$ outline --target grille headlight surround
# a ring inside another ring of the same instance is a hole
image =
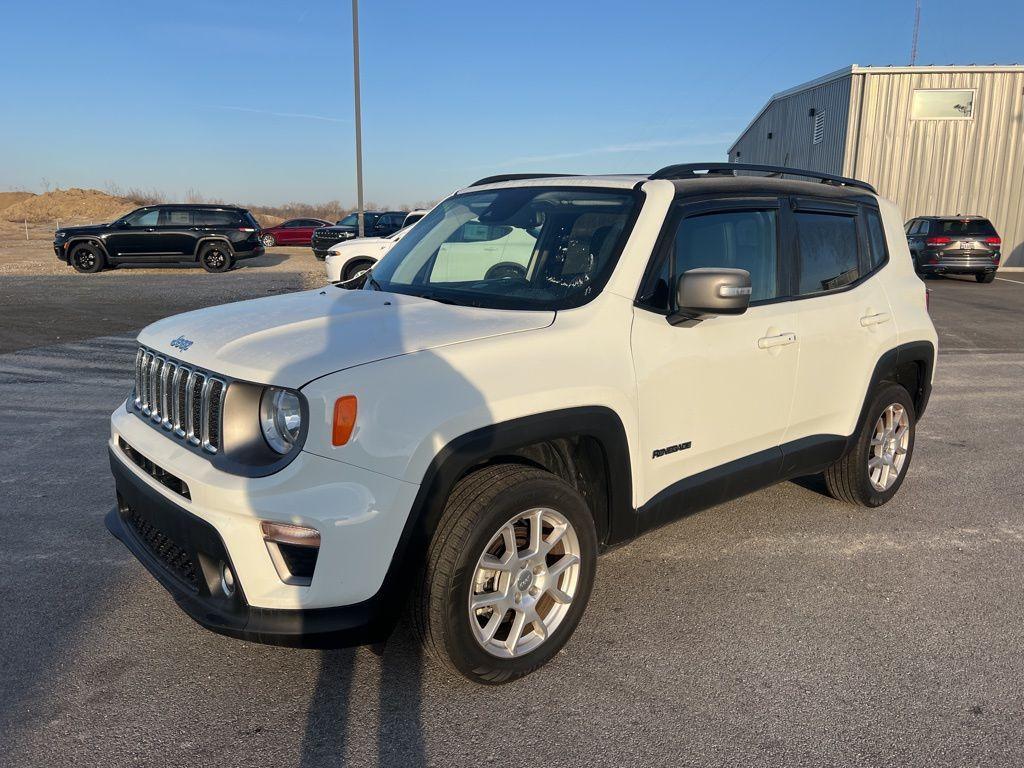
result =
[[[302,408],[299,395],[291,390],[273,387],[267,387],[262,394],[260,404],[260,425],[263,436],[269,446],[278,454],[287,455],[298,445],[302,429]]]

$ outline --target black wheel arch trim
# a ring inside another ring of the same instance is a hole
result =
[[[881,382],[888,381],[906,385],[914,403],[916,420],[920,420],[926,409],[932,389],[932,378],[935,362],[935,347],[930,341],[920,340],[902,344],[884,353],[877,361],[868,385],[854,432],[849,438],[854,441],[868,416],[867,412],[873,394]],[[915,386],[908,386],[906,381],[900,381],[900,372],[907,364],[915,364],[919,367]]]
[[[205,236],[197,240],[193,256],[198,261],[201,255],[202,250],[209,242],[218,242],[226,245],[230,254],[234,257],[235,250],[231,242],[227,237],[214,235],[210,236]]]
[[[79,244],[84,243],[97,246],[102,252],[103,257],[110,262],[110,256],[105,244],[101,238],[97,236],[87,235],[80,235],[80,236],[69,238],[66,245],[68,259],[70,259],[72,248]]]
[[[590,437],[598,440],[603,449],[608,485],[607,519],[596,521],[599,532],[606,531],[604,546],[632,537],[635,526],[635,513],[632,504],[632,478],[628,443],[625,429],[618,414],[610,408],[601,406],[583,406],[531,415],[474,430],[450,441],[434,456],[425,473],[394,552],[383,584],[374,599],[379,606],[391,606],[386,620],[393,624],[398,618],[407,598],[409,579],[422,569],[427,547],[443,512],[450,490],[468,471],[503,457],[512,457],[516,449],[545,441],[568,437]]]

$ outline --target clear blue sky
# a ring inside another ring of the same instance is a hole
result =
[[[390,205],[433,200],[482,175],[514,171],[621,172],[653,169],[670,162],[725,159],[726,148],[771,94],[848,64],[908,64],[914,0],[729,2],[554,0],[396,2],[365,0],[360,4],[366,198]],[[354,200],[350,1],[185,0],[128,3],[109,0],[36,0],[6,5],[0,61],[0,190],[74,186],[155,188],[179,197],[191,188],[204,195],[242,202]],[[1017,0],[923,1],[919,63],[1011,63],[1024,60],[1024,4]]]

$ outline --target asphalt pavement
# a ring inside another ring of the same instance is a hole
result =
[[[593,598],[577,634],[551,664],[524,680],[497,688],[482,688],[449,675],[420,654],[404,625],[384,647],[321,652],[266,647],[216,636],[196,626],[102,525],[114,499],[105,450],[108,416],[129,388],[135,333],[157,310],[157,290],[118,294],[118,325],[55,340],[51,321],[20,322],[18,341],[0,354],[0,693],[0,766],[230,765],[235,766],[439,765],[568,766],[1018,766],[1024,763],[1024,477],[1020,436],[1024,433],[1024,284],[928,280],[942,350],[934,393],[919,432],[911,471],[896,501],[876,511],[854,508],[826,498],[815,481],[783,484],[673,523],[601,558]],[[87,299],[72,287],[54,307],[87,318],[80,301],[104,302],[93,286]],[[192,273],[166,277],[199,307],[215,297],[188,293]],[[13,293],[27,288],[0,281],[3,321],[11,318]]]

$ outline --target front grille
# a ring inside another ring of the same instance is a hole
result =
[[[156,527],[137,510],[123,502],[119,497],[122,518],[133,528],[143,545],[171,571],[189,586],[193,591],[198,592],[202,572],[199,563],[189,553]]]
[[[222,434],[223,404],[228,386],[226,382],[206,372],[191,368],[179,361],[140,347],[137,353],[135,368],[135,390],[133,404],[137,415],[161,426],[175,436],[214,454],[222,448]]]

